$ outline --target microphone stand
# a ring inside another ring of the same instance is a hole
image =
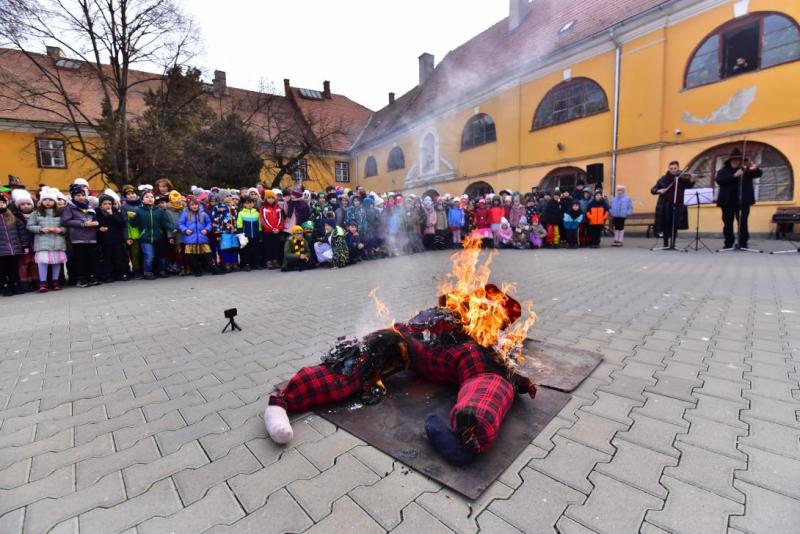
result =
[[[669,250],[673,251],[677,250],[675,247],[675,243],[677,231],[676,229],[677,217],[678,182],[682,174],[683,174],[681,170],[675,177],[672,186],[674,188],[673,203],[671,207],[672,213],[672,217],[671,234],[669,240],[669,246],[651,248],[652,251],[664,251]]]

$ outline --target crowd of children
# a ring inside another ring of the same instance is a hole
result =
[[[485,247],[507,249],[599,247],[607,219],[613,220],[614,246],[623,246],[625,218],[633,213],[632,203],[621,184],[609,204],[601,189],[591,191],[580,182],[573,191],[499,195],[423,198],[413,195],[367,193],[362,187],[354,191],[332,187],[315,195],[298,184],[290,190],[267,189],[262,186],[239,190],[193,188],[186,196],[175,190],[168,179],[157,180],[153,186],[124,186],[120,195],[109,189],[96,196],[83,178],[70,185],[68,193],[42,186],[34,198],[20,183],[10,183],[8,188],[0,188],[0,282],[4,296],[30,291],[59,291],[64,283],[85,287],[133,278],[150,280],[171,275],[223,274],[238,270],[269,269],[300,271],[325,266],[336,269],[365,260],[460,246],[463,237],[472,232],[480,233]]]

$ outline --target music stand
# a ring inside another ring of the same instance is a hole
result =
[[[695,237],[693,241],[695,251],[699,251],[700,245],[709,252],[713,253],[712,249],[705,244],[700,238],[700,206],[714,203],[714,188],[698,188],[684,191],[684,204],[687,206],[696,206],[696,228]],[[682,250],[687,252],[692,249],[692,243]]]

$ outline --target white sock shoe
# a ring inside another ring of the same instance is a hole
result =
[[[286,410],[280,406],[274,405],[268,405],[265,410],[264,415],[264,420],[267,433],[274,442],[281,445],[290,443],[293,438],[293,432]]]

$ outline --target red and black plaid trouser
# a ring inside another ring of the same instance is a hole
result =
[[[445,347],[431,347],[409,336],[407,340],[412,370],[425,379],[437,382],[461,384],[456,402],[450,413],[451,428],[467,443],[471,444],[477,452],[484,452],[491,448],[496,439],[501,425],[514,400],[515,390],[510,381],[497,373],[496,364],[472,341]],[[361,389],[360,369],[355,369],[348,375],[342,375],[325,365],[302,368],[281,392],[270,397],[269,404],[283,406],[288,412],[302,412],[321,405],[343,401],[357,394]]]

